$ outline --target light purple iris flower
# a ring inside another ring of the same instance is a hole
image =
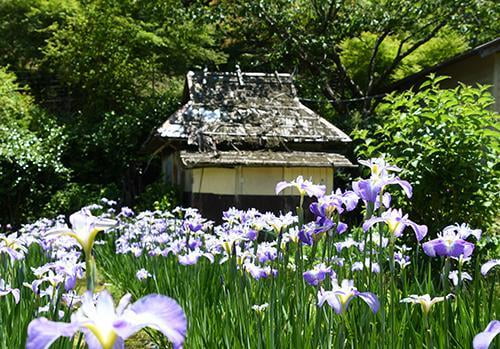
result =
[[[9,285],[4,280],[0,278],[0,297],[3,296],[7,296],[5,295],[11,294],[14,298],[16,304],[19,303],[20,299],[20,293],[19,289],[15,288],[14,289]]]
[[[340,286],[337,280],[333,278],[332,283],[332,291],[326,291],[322,288],[318,293],[318,306],[322,306],[326,302],[331,306],[338,315],[346,311],[351,300],[356,297],[361,298],[370,308],[375,313],[379,310],[380,304],[378,298],[373,293],[367,292],[359,292],[354,286],[354,280],[343,280]]]
[[[279,182],[276,186],[276,194],[278,194],[282,191],[287,188],[292,187],[296,188],[301,196],[307,195],[310,197],[314,196],[319,197],[324,196],[326,189],[326,185],[316,185],[312,183],[312,182],[308,180],[304,180],[303,176],[298,176],[296,179],[290,182],[283,181]]]
[[[365,260],[364,264],[360,261],[354,262],[351,267],[351,271],[361,271],[365,268],[370,269],[370,265],[371,265],[371,272],[374,273],[380,273],[380,265],[372,260],[370,264],[370,259],[371,258],[366,257]]]
[[[311,270],[309,270],[303,273],[304,280],[309,284],[313,286],[316,286],[321,282],[328,276],[335,278],[336,276],[335,272],[330,268],[332,267],[328,267],[323,263],[317,265]]]
[[[400,265],[401,269],[403,269],[407,266],[411,264],[410,257],[406,255],[404,255],[400,252],[395,252],[394,255],[394,261]]]
[[[453,270],[452,272],[451,270],[448,276],[448,277],[452,282],[454,286],[456,286],[460,283],[458,282],[462,282],[466,280],[471,281],[473,280],[471,275],[469,273],[465,272],[460,272],[457,270]]]
[[[117,225],[117,220],[94,217],[88,209],[83,209],[68,217],[72,226],[72,229],[66,226],[49,230],[46,234],[49,235],[67,235],[73,237],[80,245],[83,249],[87,257],[89,257],[94,243],[95,238],[98,232]]]
[[[200,257],[204,256],[205,257],[212,263],[214,262],[214,256],[210,253],[204,253],[198,249],[196,250],[190,251],[190,252],[184,255],[180,255],[176,256],[178,257],[179,264],[187,266],[188,265],[193,265],[197,263]]]
[[[443,232],[453,232],[457,235],[462,239],[466,240],[469,236],[473,236],[477,239],[475,240],[480,240],[482,232],[480,229],[471,229],[466,223],[460,224],[462,225],[457,224],[448,226],[443,229]]]
[[[421,241],[426,235],[428,230],[426,225],[419,225],[408,219],[408,215],[407,214],[403,216],[401,209],[390,209],[382,213],[381,217],[373,217],[364,222],[363,227],[364,231],[368,231],[374,224],[382,222],[386,223],[388,227],[390,232],[396,237],[400,237],[407,226],[412,228],[418,241]]]
[[[487,349],[490,345],[496,335],[500,333],[500,321],[496,320],[492,320],[487,326],[484,331],[476,335],[473,340],[473,349]]]
[[[484,263],[481,267],[481,273],[484,277],[493,267],[500,265],[500,259],[494,259]]]
[[[9,235],[0,234],[0,254],[5,253],[9,256],[12,261],[19,260],[23,259],[28,250],[25,245],[25,243],[22,239],[17,237],[17,233],[13,233]]]
[[[262,267],[250,262],[246,262],[244,265],[244,269],[255,279],[258,280],[262,278],[266,278],[277,275],[277,270],[273,269],[269,266]]]
[[[147,279],[153,276],[152,275],[152,274],[147,271],[146,269],[142,268],[136,272],[136,278],[140,281],[146,280]]]
[[[44,318],[38,318],[32,321],[28,327],[28,336],[26,349],[46,349],[60,337],[72,337],[76,332],[81,331],[85,334],[85,338],[89,349],[119,349],[124,348],[124,340],[145,327],[151,327],[163,333],[173,344],[174,348],[182,348],[187,328],[187,320],[181,307],[172,299],[168,297],[154,294],[143,297],[133,304],[129,304],[131,296],[127,295],[122,298],[116,309],[112,298],[108,292],[104,291],[99,294],[96,305],[93,300],[90,291],[85,295],[81,307],[71,317],[71,323],[54,322]]]
[[[465,259],[472,255],[474,248],[474,244],[468,242],[461,238],[461,235],[457,232],[453,230],[447,229],[449,230],[444,229],[442,234],[438,234],[438,238],[429,241],[422,244],[422,248],[427,255],[431,257],[441,256],[448,257],[458,257],[462,255]]]
[[[370,168],[372,177],[373,176],[379,176],[383,174],[387,174],[390,171],[396,172],[400,172],[401,170],[400,168],[394,165],[391,165],[386,162],[384,158],[372,158],[368,160],[358,160],[359,163]]]

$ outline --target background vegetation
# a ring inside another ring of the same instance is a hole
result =
[[[257,1],[217,0],[0,0],[0,148],[0,224],[24,222],[42,213],[71,212],[103,195],[113,196],[124,204],[134,205],[144,188],[158,178],[158,166],[138,151],[152,128],[162,121],[179,105],[184,76],[188,69],[234,70],[237,63],[244,70],[272,72],[276,70],[293,73],[303,101],[348,132],[358,127],[371,130],[386,117],[372,118],[374,114],[387,113],[394,119],[396,114],[378,107],[382,91],[394,81],[495,37],[499,30],[499,3],[486,0],[444,0],[417,3],[407,0],[378,0],[359,2],[336,0],[261,0]]]

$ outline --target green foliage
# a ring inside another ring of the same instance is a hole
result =
[[[0,203],[0,208],[3,212],[1,219],[11,223],[17,223],[20,219],[32,214],[39,204],[47,200],[47,196],[58,182],[68,177],[68,171],[61,162],[61,157],[65,140],[62,128],[57,125],[51,117],[34,104],[33,99],[15,81],[15,75],[7,73],[5,69],[0,69],[0,195],[3,199]]]
[[[180,202],[179,197],[179,192],[174,188],[163,182],[163,180],[159,180],[145,187],[144,192],[140,194],[136,201],[137,201],[135,208],[139,211],[149,210],[151,209],[164,211],[166,210],[170,210],[177,206]]]
[[[443,61],[448,58],[463,52],[468,48],[467,43],[463,37],[452,31],[447,30],[425,43],[409,56],[402,60],[401,64],[391,73],[387,81],[389,82],[398,80]],[[354,80],[363,88],[367,87],[370,75],[368,72],[371,58],[378,35],[373,33],[363,32],[359,37],[346,39],[340,44],[341,52],[341,60]],[[374,77],[377,78],[389,67],[397,53],[401,40],[393,36],[388,36],[382,43],[379,48],[376,56],[374,68]],[[414,42],[410,41],[402,46],[406,47],[410,46]]]
[[[76,11],[80,8],[80,3],[76,0],[6,0],[0,1],[0,38],[0,64],[4,65],[8,64],[18,71],[27,70],[35,71],[38,67],[39,62],[44,57],[41,48],[45,45],[45,41],[51,37],[65,21],[67,17]]]
[[[113,184],[108,185],[88,184],[71,183],[66,184],[63,188],[55,192],[51,197],[49,202],[43,207],[42,216],[47,217],[55,217],[61,214],[68,216],[73,213],[88,205],[99,203],[102,198],[115,199],[120,196],[120,192],[117,186]]]
[[[441,89],[438,83],[446,78],[431,76],[419,92],[408,91],[398,95],[394,94],[387,97],[377,110],[377,119],[373,126],[367,129],[356,131],[354,135],[360,144],[356,150],[359,157],[373,157],[384,154],[403,169],[401,176],[410,181],[414,187],[414,196],[411,201],[410,214],[416,221],[426,222],[434,233],[446,225],[458,222],[467,222],[472,225],[486,229],[492,225],[499,212],[500,202],[498,195],[500,191],[498,164],[498,131],[496,137],[492,133],[492,127],[498,115],[490,110],[493,99],[486,86],[471,87],[463,85],[453,89]]]

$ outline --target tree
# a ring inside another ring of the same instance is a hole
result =
[[[258,1],[227,1],[226,5],[232,12],[229,34],[234,36],[235,46],[239,48],[234,59],[238,61],[240,52],[256,52],[253,56],[257,63],[269,69],[283,69],[297,72],[301,79],[310,80],[304,84],[314,87],[335,109],[342,118],[352,117],[352,111],[358,111],[365,118],[372,114],[380,100],[374,97],[395,78],[403,76],[402,71],[410,72],[415,70],[407,67],[411,62],[415,67],[432,65],[439,62],[426,61],[425,48],[430,49],[432,45],[440,44],[433,52],[443,51],[440,60],[458,53],[452,46],[464,47],[457,34],[476,26],[479,19],[486,32],[490,26],[496,26],[494,18],[471,18],[470,13],[491,13],[484,10],[494,3],[472,0],[446,0],[418,2],[406,0],[345,1],[341,0],[262,0]],[[460,45],[449,46],[445,36],[449,32]],[[353,67],[353,62],[360,62],[356,58],[362,56],[363,67]],[[355,47],[354,43],[362,43],[361,47]]]

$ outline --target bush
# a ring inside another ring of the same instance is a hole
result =
[[[139,195],[136,200],[135,208],[138,210],[168,210],[172,209],[178,205],[180,201],[179,198],[179,194],[177,190],[171,186],[167,184],[162,180],[158,180],[145,188],[144,192]]]
[[[55,217],[60,214],[68,215],[78,210],[82,207],[93,204],[100,203],[102,198],[110,198],[115,199],[119,197],[120,191],[118,187],[114,184],[106,185],[99,185],[72,183],[68,183],[54,194],[44,208],[42,214],[47,217]]]
[[[28,217],[33,216],[35,211],[46,202],[57,185],[68,178],[70,172],[63,164],[61,159],[66,139],[63,128],[57,125],[53,117],[37,106],[25,87],[20,86],[16,81],[16,76],[0,66],[0,223],[10,223],[17,224]]]
[[[359,143],[356,154],[360,157],[375,157],[383,154],[393,162],[404,169],[401,175],[414,184],[414,197],[406,208],[417,221],[426,221],[432,233],[452,222],[468,221],[472,225],[486,229],[494,223],[500,204],[498,197],[500,190],[498,176],[498,142],[495,137],[498,133],[494,126],[499,115],[490,110],[493,99],[486,86],[470,87],[462,84],[453,89],[441,89],[438,83],[447,78],[431,76],[429,80],[423,84],[419,92],[407,91],[401,94],[391,94],[377,109],[377,121],[368,129],[355,131],[354,137]]]

